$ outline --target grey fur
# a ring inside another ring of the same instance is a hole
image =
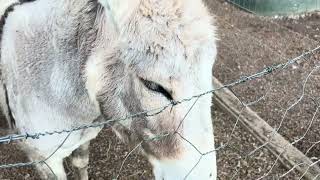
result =
[[[96,0],[37,0],[31,3],[19,5],[8,16],[3,31],[1,46],[1,58],[2,82],[7,88],[9,103],[18,131],[30,133],[66,129],[85,124],[89,124],[102,115],[105,119],[118,118],[143,111],[154,106],[168,103],[168,99],[160,93],[151,91],[139,80],[142,78],[155,81],[166,87],[174,99],[188,96],[211,87],[211,66],[216,53],[215,39],[212,34],[214,29],[210,23],[210,19],[200,1],[196,3],[200,10],[195,12],[199,16],[189,17],[194,11],[182,14],[189,9],[183,6],[181,2],[192,4],[197,1],[183,0],[134,0],[123,3],[121,7],[133,3],[128,10],[125,18],[109,15],[118,12],[112,8],[105,8]],[[142,116],[115,123],[112,128],[123,140],[133,145],[154,136],[176,131],[188,137],[197,138],[195,143],[202,142],[203,138],[209,140],[199,145],[205,148],[214,147],[210,110],[210,99],[201,99],[189,119],[178,128],[184,115],[187,111],[188,103],[175,107],[156,116],[148,117]],[[97,136],[101,128],[73,132],[62,146],[47,162],[59,179],[66,179],[62,159],[72,154],[80,179],[87,179],[88,151],[89,141]],[[141,149],[151,162],[165,163],[168,158],[184,165],[193,162],[194,150],[187,147],[178,135],[172,135],[159,140],[143,142]],[[28,154],[30,159],[38,161],[47,157],[64,141],[65,135],[54,135],[24,142],[20,145]],[[173,179],[171,168],[158,170],[157,163],[154,163],[156,179],[166,178]],[[54,178],[46,165],[41,164],[37,167],[42,173],[44,179]],[[188,29],[199,22],[207,31],[193,32]],[[216,160],[214,153],[204,160],[208,164]],[[188,167],[177,167],[183,172],[189,171]],[[199,163],[202,169],[208,169],[206,164]],[[0,90],[0,101],[6,95]],[[200,128],[192,130],[193,124]],[[117,3],[117,0],[108,0],[108,2]],[[208,171],[216,171],[210,167]],[[186,174],[180,173],[179,178]],[[198,17],[204,18],[201,22]],[[113,13],[107,12],[113,9]]]
[[[88,179],[88,174],[89,156],[89,148],[90,142],[89,142],[82,145],[72,153],[71,158],[72,164],[75,169],[75,175],[77,180],[84,180]]]
[[[37,105],[33,104],[35,100],[45,104],[50,109],[52,109],[52,117],[57,113],[68,118],[65,120],[70,121],[66,127],[70,126],[72,121],[79,125],[92,122],[100,113],[95,107],[89,97],[85,87],[85,78],[83,78],[83,70],[88,56],[94,44],[97,35],[98,27],[95,25],[98,11],[102,7],[94,0],[92,1],[83,1],[81,7],[73,9],[75,2],[66,5],[65,9],[70,9],[71,11],[55,15],[56,21],[50,20],[50,13],[44,20],[50,22],[43,25],[39,25],[44,22],[35,23],[32,33],[21,30],[17,30],[15,35],[20,40],[13,42],[15,45],[16,58],[15,62],[11,59],[7,53],[9,49],[4,45],[1,52],[1,59],[3,74],[2,78],[8,88],[9,103],[13,114],[17,122],[17,128],[22,133],[30,130],[26,129],[22,129],[26,123],[35,123],[40,124],[49,122],[28,122],[28,118],[21,118],[20,113],[29,116],[30,112],[34,112]],[[30,156],[31,160],[41,160],[51,153],[46,153],[34,146],[25,144],[21,146]],[[39,170],[45,179],[54,177],[46,165],[38,165]],[[21,5],[8,15],[7,22],[10,22],[12,17],[27,5]],[[2,44],[8,44],[7,34],[11,32],[5,31],[9,24],[4,24],[4,31]],[[44,107],[38,106],[38,111],[42,111]],[[54,84],[65,86],[56,88]],[[36,1],[35,3],[41,3],[41,1]],[[2,110],[6,110],[4,105]],[[81,134],[86,134],[84,130]],[[54,5],[59,6],[58,2]]]

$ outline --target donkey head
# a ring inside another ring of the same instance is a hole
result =
[[[125,120],[115,122],[113,128],[119,137],[125,141],[139,145],[153,166],[156,179],[181,179],[185,178],[196,179],[215,179],[216,174],[215,153],[206,153],[214,150],[214,144],[211,114],[211,97],[207,96],[193,99],[177,105],[173,103],[163,109],[159,108],[170,103],[194,96],[211,89],[212,68],[216,54],[215,31],[212,21],[203,3],[199,0],[100,0],[100,4],[104,7],[97,19],[99,26],[98,38],[94,49],[86,65],[87,88],[92,99],[96,102],[97,106],[106,117],[114,119],[149,110],[155,110],[146,114],[141,114]]]

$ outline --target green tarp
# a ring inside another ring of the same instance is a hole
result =
[[[279,15],[291,15],[298,14],[315,11],[320,10],[320,0],[228,0],[228,1],[233,3],[242,8],[260,15],[270,16]]]

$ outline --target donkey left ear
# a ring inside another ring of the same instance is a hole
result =
[[[110,17],[109,18],[113,19],[114,23],[119,27],[130,17],[134,10],[137,6],[139,2],[139,0],[98,0],[99,3],[104,7],[106,11],[106,15]]]

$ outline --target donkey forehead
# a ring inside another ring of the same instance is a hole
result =
[[[171,45],[165,46],[167,47],[157,44],[145,44],[139,43],[140,48],[136,49],[131,49],[125,53],[126,56],[122,59],[125,60],[127,65],[134,69],[137,73],[142,74],[147,74],[154,77],[159,76],[164,78],[176,77],[189,73],[198,69],[199,68],[191,68],[194,67],[198,67],[202,61],[192,61],[188,56],[185,48],[179,44],[172,43]]]
[[[126,22],[121,28],[122,53],[125,64],[135,68],[140,73],[157,74],[162,77],[179,76],[183,76],[191,73],[196,74],[200,71],[206,71],[211,72],[211,66],[216,48],[208,44],[215,44],[214,31],[211,22],[212,19],[206,13],[202,14],[206,10],[200,11],[190,11],[183,8],[180,0],[141,0],[139,5]],[[202,64],[208,64],[205,66]]]
[[[154,68],[162,69],[162,71],[169,71],[172,73],[180,73],[185,72],[192,69],[189,67],[201,65],[205,59],[198,58],[201,56],[201,47],[200,43],[196,43],[190,44],[185,42],[183,38],[185,34],[174,29],[170,29],[169,27],[157,28],[151,26],[146,25],[144,29],[137,29],[140,27],[136,27],[128,31],[125,40],[123,51],[125,56],[123,58],[126,62],[126,64],[133,64],[140,70],[144,71],[150,69],[152,72]],[[194,43],[197,39],[194,36]]]
[[[126,47],[124,49],[129,55],[129,59],[131,59],[142,62],[145,64],[150,63],[152,64],[157,63],[159,65],[175,67],[186,69],[186,66],[195,66],[202,63],[201,61],[205,61],[207,60],[199,57],[205,52],[201,51],[209,44],[214,44],[214,30],[211,24],[211,18],[199,18],[199,16],[187,20],[184,16],[180,15],[178,10],[176,11],[170,12],[159,15],[159,14],[154,15],[154,14],[145,15],[139,11],[131,18],[123,29],[122,38]],[[197,28],[206,29],[201,31]]]

